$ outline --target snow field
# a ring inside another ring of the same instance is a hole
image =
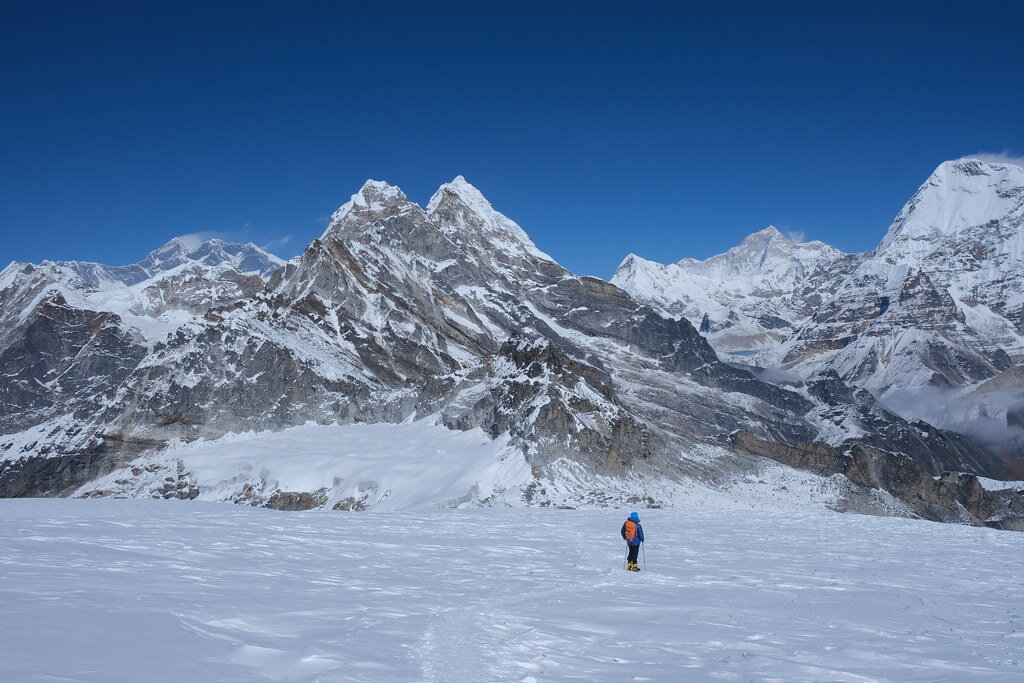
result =
[[[459,433],[425,420],[403,424],[302,425],[276,432],[229,434],[219,439],[177,443],[85,485],[81,492],[97,489],[110,490],[120,497],[149,497],[147,491],[170,470],[182,469],[201,486],[200,501],[232,501],[247,482],[266,494],[275,490],[304,491],[330,490],[326,505],[329,509],[335,502],[351,497],[360,499],[379,512],[434,507],[452,507],[472,499],[484,499],[502,493],[505,486],[517,490],[533,481],[530,468],[521,452],[509,447],[507,438],[492,439],[479,428]],[[147,478],[131,480],[130,484],[118,485],[133,467],[147,464],[161,466]]]
[[[842,515],[809,508],[798,514],[713,507],[640,511],[647,536],[646,571],[637,575],[622,570],[625,548],[617,532],[628,510],[472,509],[380,513],[286,512],[210,503],[169,500],[0,500],[0,609],[0,679],[8,681],[628,681],[851,681],[1020,680],[1024,675],[1024,590],[1018,576],[1024,534],[899,519]]]

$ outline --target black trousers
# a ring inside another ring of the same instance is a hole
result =
[[[636,564],[637,562],[640,544],[628,546],[628,555],[627,559],[628,563]]]

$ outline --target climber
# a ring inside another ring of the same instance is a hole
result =
[[[639,572],[640,568],[637,562],[640,546],[644,541],[644,535],[639,516],[637,512],[632,512],[621,528],[621,536],[627,543],[628,547],[628,551],[626,568],[631,571]]]

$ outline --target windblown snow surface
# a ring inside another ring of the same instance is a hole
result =
[[[706,681],[882,681],[1023,680],[1024,594],[1020,571],[1024,534],[900,519],[844,515],[810,507],[769,506],[722,494],[686,509],[640,510],[647,536],[645,572],[623,571],[624,545],[617,535],[626,509],[482,508],[395,512],[283,512],[211,502],[127,500],[0,500],[0,679],[7,681]]]

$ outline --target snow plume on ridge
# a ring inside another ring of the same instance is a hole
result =
[[[784,231],[784,236],[788,239],[795,244],[800,244],[805,242],[805,233],[802,231],[794,230]]]
[[[996,153],[986,152],[979,152],[961,157],[962,160],[973,159],[988,163],[1009,164],[1024,167],[1024,156],[1012,155],[1008,149],[1005,149],[1001,152]]]
[[[922,420],[938,427],[964,433],[992,446],[1011,447],[1024,446],[1024,429],[1007,420],[1007,416],[1024,410],[1024,392],[1007,390],[994,391],[983,396],[964,394],[962,390],[922,386],[923,387],[891,389],[879,399],[879,404],[906,419]]]
[[[201,231],[182,235],[175,238],[182,243],[185,248],[190,252],[197,250],[204,243],[212,239],[218,238],[219,233],[211,231]]]

